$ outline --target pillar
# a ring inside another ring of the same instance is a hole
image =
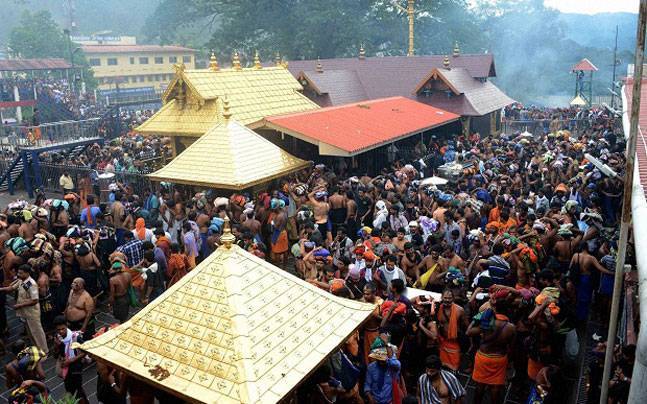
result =
[[[490,134],[493,135],[497,133],[496,122],[497,116],[497,112],[495,111],[490,113]]]
[[[16,119],[19,124],[22,122],[22,110],[20,106],[19,106],[17,107],[16,108]],[[20,102],[20,96],[19,91],[17,86],[14,86],[14,101],[18,102],[19,100]]]
[[[467,116],[468,117],[462,117],[461,121],[463,125],[463,135],[466,137],[468,137],[470,133],[471,117]]]

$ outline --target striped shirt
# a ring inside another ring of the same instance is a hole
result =
[[[421,404],[443,404],[427,373],[423,373],[420,377],[418,382],[420,394]],[[447,387],[452,400],[456,400],[466,395],[466,391],[453,373],[445,370],[440,370],[440,375],[443,382]]]

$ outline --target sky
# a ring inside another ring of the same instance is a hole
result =
[[[639,0],[544,0],[544,5],[548,7],[555,8],[564,13],[570,13],[593,14],[607,12],[629,12],[638,13]]]

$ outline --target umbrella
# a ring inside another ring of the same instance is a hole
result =
[[[448,182],[448,180],[437,176],[434,176],[423,179],[420,183],[421,186],[428,186],[432,185],[437,186],[446,185]]]

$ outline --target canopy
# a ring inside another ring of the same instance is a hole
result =
[[[155,181],[164,181],[181,184],[196,185],[214,188],[240,190],[251,187],[308,167],[310,163],[293,156],[236,121],[230,119],[217,124],[164,167],[148,176]]]
[[[210,403],[276,403],[291,392],[353,333],[373,313],[374,305],[336,297],[251,254],[234,244],[219,248],[187,275],[125,323],[82,345],[81,350],[137,378],[191,402]]]
[[[577,95],[570,103],[570,105],[575,106],[586,106],[587,104],[587,102],[579,95]]]

